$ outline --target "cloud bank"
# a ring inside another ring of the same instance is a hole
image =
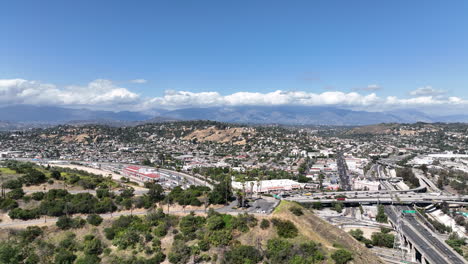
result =
[[[173,109],[193,107],[230,106],[245,106],[249,105],[262,106],[296,105],[309,106],[334,106],[352,109],[375,111],[403,108],[419,108],[438,107],[453,108],[465,110],[468,108],[468,100],[458,97],[444,97],[445,92],[428,87],[419,88],[411,92],[409,98],[401,98],[393,96],[383,97],[378,96],[375,92],[381,88],[377,85],[370,85],[365,89],[351,92],[333,91],[328,91],[320,93],[314,93],[302,91],[285,91],[279,90],[267,93],[251,92],[241,92],[225,95],[215,92],[196,92],[168,90],[162,96],[150,98],[133,92],[128,89],[115,85],[112,81],[103,79],[95,80],[85,85],[74,85],[61,87],[51,84],[21,79],[0,79],[0,105],[26,104],[33,105],[53,105],[73,107],[85,107],[97,109],[145,111],[158,108]]]
[[[21,79],[0,79],[0,104],[4,105],[7,104],[56,105],[73,106],[77,105],[90,106],[115,106],[117,107],[138,102],[141,96],[132,92],[125,88],[117,87],[110,80],[98,79],[93,81],[83,86],[68,86],[61,89],[55,85]]]

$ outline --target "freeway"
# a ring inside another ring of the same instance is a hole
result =
[[[382,193],[378,192],[361,192],[357,194],[351,193],[355,196],[346,196],[346,198],[335,198],[334,196],[327,193],[312,194],[308,196],[304,195],[292,195],[283,199],[303,203],[309,203],[313,202],[330,203],[335,202],[339,199],[340,202],[347,203],[356,203],[379,204],[377,203],[386,204],[429,204],[446,202],[450,204],[460,204],[464,205],[468,204],[468,195],[442,195],[439,193],[402,193],[397,196],[392,193]],[[341,193],[336,191],[335,195],[344,195]]]
[[[414,215],[401,215],[401,231],[404,235],[408,236],[415,246],[424,256],[432,261],[431,263],[444,263],[463,264],[467,263],[463,258],[456,253],[446,244],[442,241],[425,226],[420,223]],[[413,210],[407,206],[386,206],[385,210],[391,222],[398,226],[398,215],[403,210]]]
[[[413,207],[405,206],[401,206],[389,205],[385,207],[385,211],[389,219],[394,225],[398,227],[400,222],[401,223],[399,232],[408,237],[413,243],[416,248],[427,258],[433,262],[430,263],[451,263],[455,264],[468,263],[455,252],[445,243],[439,239],[437,237],[428,227],[418,221],[417,217],[411,214],[401,215],[401,210],[409,210]],[[440,193],[437,198],[442,197],[460,199],[466,202],[467,196],[447,196]],[[388,184],[384,185],[384,187],[390,190],[395,189],[394,185]],[[434,199],[434,193],[424,194],[429,196],[425,199],[429,201],[431,195]],[[397,217],[401,216],[400,219]]]
[[[176,176],[185,178],[189,182],[190,182],[195,185],[203,185],[208,187],[211,189],[213,189],[213,185],[206,181],[195,177],[186,173],[179,172],[160,168],[162,169],[157,169],[158,172],[161,173],[162,176],[170,176],[168,177]]]
[[[61,160],[41,159],[41,160],[22,158],[17,158],[14,160],[31,162],[41,164],[43,165],[48,164],[51,166],[66,167],[73,168],[90,172],[96,174],[107,175],[111,175],[115,181],[120,182],[121,175],[114,172],[121,171],[125,166],[134,165],[134,164],[117,163],[103,162],[98,162]],[[186,179],[187,184],[203,185],[213,189],[213,185],[205,180],[195,177],[186,173],[174,171],[175,170],[164,169],[155,169],[164,177],[172,181],[182,179]],[[135,193],[139,192],[142,194],[146,193],[145,188],[137,186],[130,186],[136,189]],[[79,163],[84,165],[78,165],[70,163],[72,162]],[[133,181],[137,181],[136,179],[132,178]],[[99,168],[96,168],[96,165],[99,165]],[[139,184],[143,184],[143,182],[138,182]],[[95,166],[91,166],[92,163]],[[142,167],[147,167],[145,166],[139,166]]]

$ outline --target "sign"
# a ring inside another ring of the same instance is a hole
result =
[[[402,210],[403,213],[415,214],[417,212],[414,210]]]

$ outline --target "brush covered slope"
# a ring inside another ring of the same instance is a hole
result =
[[[276,264],[321,263],[348,263],[373,264],[384,263],[346,233],[316,217],[312,212],[294,203],[282,202],[271,216],[257,216],[241,213],[233,215],[217,213],[213,210],[198,214],[188,212],[175,215],[164,213],[162,209],[153,209],[143,216],[128,215],[110,218],[104,216],[104,222],[97,214],[84,218],[62,216],[55,225],[41,226],[31,226],[26,229],[14,229],[2,230],[0,237],[0,263],[75,263],[79,264],[90,263],[175,263],[179,264],[192,263],[223,263],[227,264],[264,263]]]

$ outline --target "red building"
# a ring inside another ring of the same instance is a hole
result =
[[[160,178],[160,174],[154,169],[144,168],[137,166],[129,166],[124,168],[122,172],[123,176],[131,178],[136,180],[145,182],[148,181],[158,181]]]

